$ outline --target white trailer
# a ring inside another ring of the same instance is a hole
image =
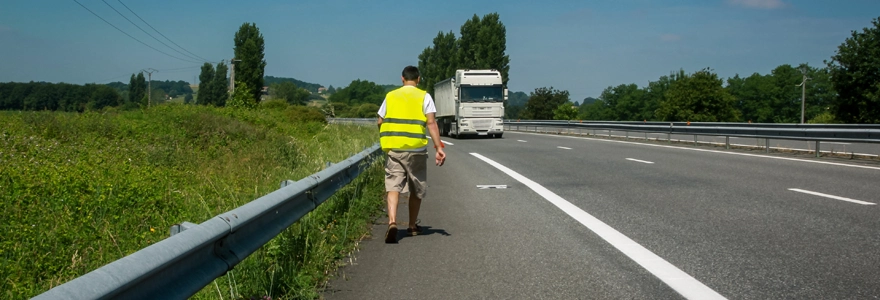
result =
[[[435,84],[433,96],[437,110],[436,117],[441,135],[458,137],[464,135],[490,136],[500,138],[503,134],[504,103],[507,99],[508,94],[507,89],[503,87],[501,71],[494,70],[456,70],[455,76]]]

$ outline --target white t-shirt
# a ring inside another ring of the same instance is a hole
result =
[[[425,114],[432,113],[436,113],[436,108],[433,99],[430,94],[426,93],[423,104],[423,111]],[[385,117],[387,108],[386,107],[386,100],[388,99],[384,99],[378,111],[378,115],[383,118]],[[413,86],[404,86],[404,88],[416,88]]]
[[[423,104],[423,111],[425,114],[432,113],[436,113],[436,108],[433,99],[430,94],[426,93]],[[383,99],[383,101],[378,111],[378,116],[384,119],[387,111],[386,104],[387,99]],[[423,148],[406,150],[398,149],[391,149],[394,151],[419,152],[427,151],[427,147],[421,147]],[[416,88],[413,86],[403,86],[403,88]]]

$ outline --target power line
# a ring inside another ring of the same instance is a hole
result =
[[[196,57],[208,62],[210,62],[210,61],[199,56],[191,52],[179,45],[156,29],[147,22],[137,14],[120,0],[116,0],[121,4],[139,19],[156,32],[170,42],[186,52],[191,54]]]
[[[193,69],[197,68],[201,68],[202,65],[197,65],[195,66],[185,67],[170,69],[164,69],[160,71],[166,72],[170,71],[183,70]]]
[[[151,46],[132,36],[111,23],[94,12],[89,9],[85,6],[76,0],[72,0],[75,2],[98,18],[127,36],[148,47],[167,56],[180,60],[195,63],[199,63],[198,61],[194,61],[177,57],[162,51]]]
[[[101,1],[104,2],[104,3],[118,14],[128,21],[137,28],[158,42],[162,44],[172,50],[190,59],[196,60],[200,59],[186,54],[168,45],[149,33],[145,30],[129,19],[124,15],[104,0]]]

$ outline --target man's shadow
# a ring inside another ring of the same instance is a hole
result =
[[[420,236],[423,236],[437,234],[444,236],[452,236],[446,230],[438,228],[434,228],[430,226],[418,226],[423,230],[418,235],[412,236],[407,232],[406,227],[401,228],[401,230],[398,230],[398,240],[405,238],[416,238]]]

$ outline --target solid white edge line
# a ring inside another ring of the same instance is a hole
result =
[[[571,150],[572,148],[560,146],[557,146],[557,148],[562,149]]]
[[[839,200],[850,202],[863,205],[876,205],[876,203],[869,202],[858,200],[842,197],[826,194],[811,191],[793,188],[790,188],[787,190],[803,193],[834,199]]]
[[[491,165],[527,186],[589,229],[672,288],[687,299],[727,299],[678,268],[608,225],[537,183],[514,171],[492,160],[477,153],[469,153]]]
[[[452,143],[448,142],[441,139],[441,141],[443,144],[450,145],[455,145]],[[433,139],[429,136],[427,136],[427,139]]]
[[[822,161],[817,161],[783,157],[778,157],[745,153],[730,152],[714,150],[690,148],[664,145],[647,144],[643,143],[624,141],[610,140],[590,138],[552,135],[544,135],[546,136],[566,138],[590,140],[617,143],[621,143],[665,148],[685,150],[714,153],[755,157],[804,162],[811,163],[831,165],[867,169],[880,170],[880,167],[865,166],[837,163]],[[518,134],[541,135],[536,133],[517,132]]]
[[[654,162],[647,161],[636,159],[630,158],[626,158],[626,160],[628,160],[642,163],[649,164],[653,164]]]

